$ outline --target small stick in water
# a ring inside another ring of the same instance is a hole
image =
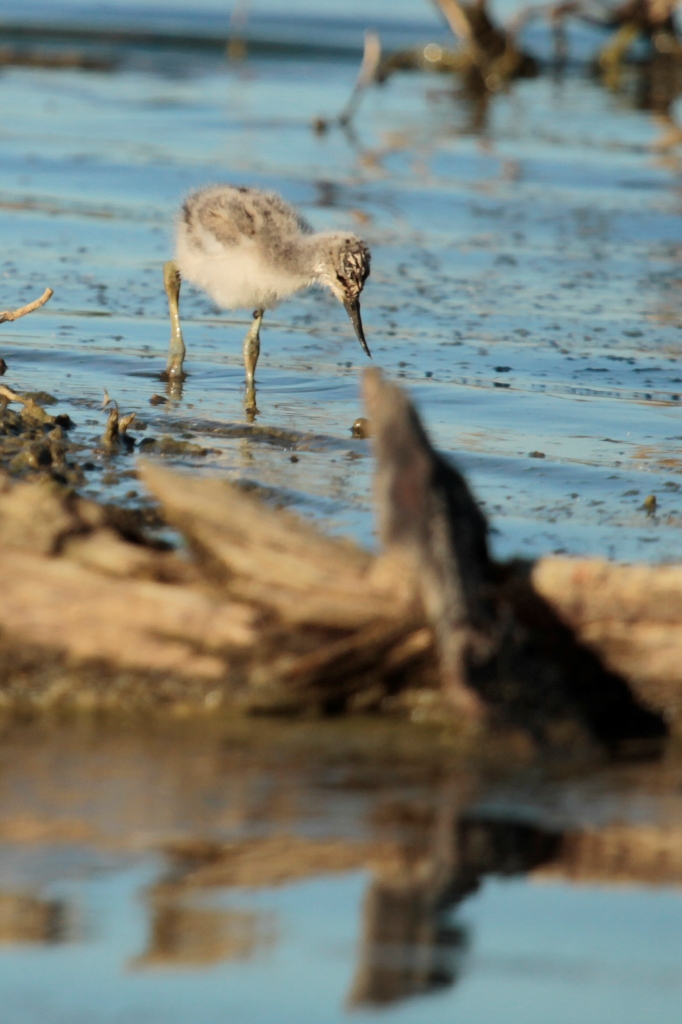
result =
[[[313,121],[314,131],[319,134],[324,134],[334,123],[344,128],[349,125],[367,88],[375,81],[381,58],[381,41],[377,32],[367,31],[364,38],[364,49],[362,63],[351,95],[341,113],[335,118],[328,119],[320,117]]]
[[[348,101],[338,118],[338,123],[342,126],[348,125],[355,113],[365,91],[375,80],[381,57],[381,41],[377,32],[367,31],[364,38],[364,50],[362,64],[354,88]]]
[[[460,40],[460,42],[466,45],[472,41],[473,35],[470,22],[462,5],[455,0],[435,0],[435,4],[440,10],[454,35]]]
[[[54,294],[52,289],[48,287],[40,297],[32,302],[22,307],[12,311],[9,310],[0,312],[0,323],[16,320],[34,311],[44,305]]]
[[[6,385],[0,385],[0,395],[9,402],[18,402],[25,404],[23,397],[19,395]]]

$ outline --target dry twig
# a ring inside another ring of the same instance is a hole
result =
[[[48,287],[39,298],[28,304],[12,311],[8,310],[0,313],[0,323],[14,321],[36,310],[48,302],[54,293],[52,289]]]
[[[348,128],[367,88],[377,80],[377,73],[381,63],[381,41],[378,34],[369,30],[365,32],[363,57],[360,69],[352,92],[346,104],[339,115],[335,118],[327,119],[319,117],[314,120],[313,127],[318,134],[322,134],[335,124],[343,128]]]

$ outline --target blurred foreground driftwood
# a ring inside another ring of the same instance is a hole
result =
[[[215,707],[225,704],[260,712],[398,711],[419,718],[504,726],[541,742],[571,747],[596,739],[611,749],[660,739],[682,710],[682,568],[629,568],[596,561],[546,558],[535,565],[495,563],[488,554],[486,521],[461,475],[433,449],[408,398],[373,370],[365,374],[365,398],[375,437],[377,510],[382,551],[376,558],[347,541],[329,539],[298,517],[270,508],[226,482],[174,474],[151,462],[139,465],[140,477],[159,502],[165,518],[185,537],[187,553],[156,548],[112,510],[69,494],[51,482],[0,483],[0,699],[7,705],[113,707]]]

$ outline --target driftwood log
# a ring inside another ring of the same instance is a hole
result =
[[[376,497],[381,553],[375,557],[347,541],[330,539],[299,517],[273,509],[225,481],[175,474],[151,462],[140,462],[139,476],[159,502],[166,521],[180,532],[187,547],[174,551],[149,544],[119,512],[66,493],[52,482],[0,482],[0,700],[7,706],[158,707],[235,706],[247,711],[291,713],[404,712],[416,719],[445,719],[470,727],[503,726],[541,743],[568,747],[598,741],[614,750],[658,742],[682,715],[682,568],[623,567],[596,560],[549,558],[534,564],[499,565],[489,557],[486,521],[462,476],[432,446],[407,395],[373,371],[365,373],[365,398],[376,450]]]
[[[461,3],[457,0],[433,0],[453,34],[455,44],[451,49],[432,43],[417,48],[390,53],[380,62],[376,76],[378,81],[385,81],[394,71],[415,69],[457,74],[461,77],[466,88],[473,92],[495,92],[514,79],[521,77],[532,77],[538,73],[537,61],[518,46],[516,31],[498,24],[489,11],[487,0],[474,0],[470,3]]]
[[[517,37],[524,26],[535,17],[542,17],[548,20],[553,30],[555,45],[555,63],[560,66],[568,58],[568,46],[565,31],[565,19],[573,18],[610,31],[610,36],[597,55],[594,66],[608,88],[617,89],[621,86],[622,71],[626,60],[633,57],[633,49],[636,43],[646,43],[633,58],[642,74],[637,91],[639,104],[646,109],[660,110],[664,106],[667,113],[671,100],[680,92],[680,65],[682,57],[682,44],[675,18],[677,0],[623,0],[601,8],[584,0],[561,0],[557,3],[530,5],[520,10],[509,26],[510,32]],[[649,79],[648,89],[643,83]]]

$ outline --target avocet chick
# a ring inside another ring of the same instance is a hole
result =
[[[167,373],[169,379],[182,379],[185,350],[179,319],[179,295],[181,278],[204,290],[221,307],[227,309],[254,308],[253,322],[244,340],[243,350],[246,373],[246,409],[255,412],[255,371],[260,351],[260,328],[265,310],[274,308],[280,301],[314,284],[324,285],[343,303],[364,351],[371,357],[362,326],[359,299],[370,270],[370,251],[361,238],[346,232],[314,232],[305,220],[276,193],[229,185],[214,185],[193,193],[183,204],[177,227],[176,260],[165,263],[164,280],[168,297],[172,328]]]

